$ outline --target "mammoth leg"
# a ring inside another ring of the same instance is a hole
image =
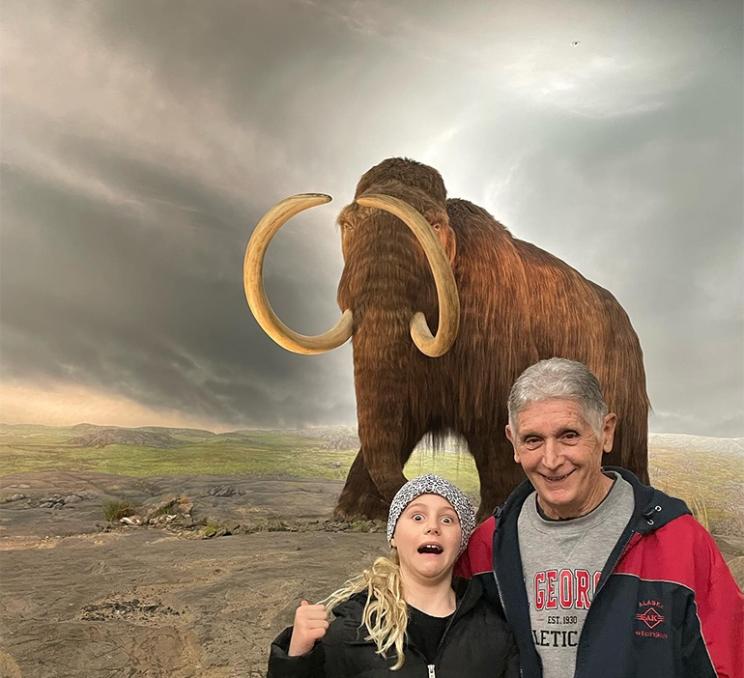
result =
[[[370,519],[386,519],[391,501],[397,491],[406,481],[403,472],[403,468],[417,442],[423,437],[423,430],[409,431],[402,430],[400,417],[396,425],[383,425],[373,430],[376,435],[366,436],[361,432],[365,430],[360,425],[360,435],[362,446],[348,474],[346,484],[339,498],[334,514],[337,518],[344,519],[355,517],[364,517]],[[370,464],[376,464],[376,468],[370,470]]]
[[[399,418],[396,426],[391,421],[383,422],[368,436],[364,436],[360,425],[360,436],[363,440],[362,446],[366,466],[379,494],[385,501],[387,515],[387,509],[396,493],[406,481],[403,471],[403,458],[410,456],[410,447],[407,454],[402,453],[407,444]]]
[[[407,379],[405,371],[387,363],[396,354],[389,350],[385,355],[386,361],[373,361],[363,362],[359,357],[359,346],[364,344],[364,335],[355,337],[355,382],[357,399],[358,433],[361,444],[361,449],[352,467],[337,510],[373,518],[386,518],[389,505],[398,489],[406,482],[403,472],[403,452],[411,435],[406,433],[412,426],[406,403],[406,393]]]
[[[502,504],[514,488],[525,478],[520,466],[514,461],[512,445],[505,439],[499,440],[493,438],[504,438],[500,435],[484,437],[475,435],[466,436],[470,452],[474,457],[480,480],[480,493],[481,501],[476,518],[480,522],[492,514],[496,507]]]
[[[388,511],[388,505],[378,491],[369,474],[364,459],[364,451],[362,447],[357,455],[349,471],[345,485],[340,495],[334,511],[334,518],[341,520],[350,520],[357,517],[362,517],[370,519],[386,519]]]

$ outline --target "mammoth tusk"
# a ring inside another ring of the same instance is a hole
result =
[[[411,337],[419,350],[427,356],[438,357],[446,353],[455,341],[459,329],[460,309],[458,292],[451,266],[440,244],[434,234],[431,226],[421,214],[409,204],[397,198],[382,194],[367,194],[357,198],[355,202],[365,207],[381,209],[394,215],[406,224],[413,232],[423,249],[433,273],[438,297],[439,311],[439,324],[436,335],[432,335],[422,312],[415,313],[410,324]]]
[[[344,311],[341,317],[334,327],[320,335],[310,336],[299,334],[284,324],[275,314],[266,296],[262,280],[263,265],[265,253],[273,237],[286,222],[300,212],[315,206],[330,202],[332,198],[324,194],[299,194],[285,199],[275,205],[263,216],[256,226],[246,248],[243,269],[244,290],[249,307],[260,326],[279,345],[292,352],[309,355],[327,352],[345,343],[352,336],[352,312],[348,309]]]

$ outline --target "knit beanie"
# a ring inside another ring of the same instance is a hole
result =
[[[417,497],[424,494],[436,494],[447,500],[452,506],[458,516],[461,529],[461,540],[459,554],[463,552],[467,546],[471,534],[475,527],[475,511],[467,496],[458,488],[443,478],[434,474],[427,474],[410,480],[399,489],[392,501],[389,512],[387,526],[387,539],[389,543],[393,536],[397,522],[407,505]]]

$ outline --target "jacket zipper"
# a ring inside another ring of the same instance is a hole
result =
[[[441,652],[445,639],[457,616],[465,600],[464,595],[456,605],[456,608],[451,617],[442,635],[438,644],[433,664],[427,664],[428,678],[436,678],[435,666]]]
[[[498,578],[497,574],[495,569],[493,569],[493,574],[497,589],[502,609],[506,618],[508,623],[508,618],[505,604]],[[520,664],[519,671],[520,677],[524,676],[523,669]]]
[[[504,615],[509,623],[506,605],[502,593],[502,589],[500,585],[497,573],[492,558],[492,570],[499,598]],[[502,511],[499,510],[495,527],[494,532],[498,529]],[[520,677],[524,677],[523,669],[520,661],[519,673]]]
[[[619,553],[619,554],[608,570],[607,575],[601,585],[594,593],[592,603],[602,589],[603,589],[619,562],[625,554],[630,543],[634,537],[639,532],[632,530]],[[591,610],[591,604],[589,608]]]
[[[636,530],[632,530],[615,560],[607,571],[607,575],[601,583],[601,586],[595,591],[584,621],[576,650],[575,676],[579,676],[579,667],[580,653],[583,635],[585,629],[589,620],[589,616],[599,594],[606,584],[615,568],[626,552],[630,543],[636,534],[640,534]]]

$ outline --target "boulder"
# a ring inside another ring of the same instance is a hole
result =
[[[142,525],[142,520],[141,516],[134,514],[136,515],[122,517],[119,522],[126,525],[133,526],[138,526]]]
[[[21,493],[16,493],[9,496],[0,499],[0,504],[8,503],[21,500],[26,498],[26,495]]]

